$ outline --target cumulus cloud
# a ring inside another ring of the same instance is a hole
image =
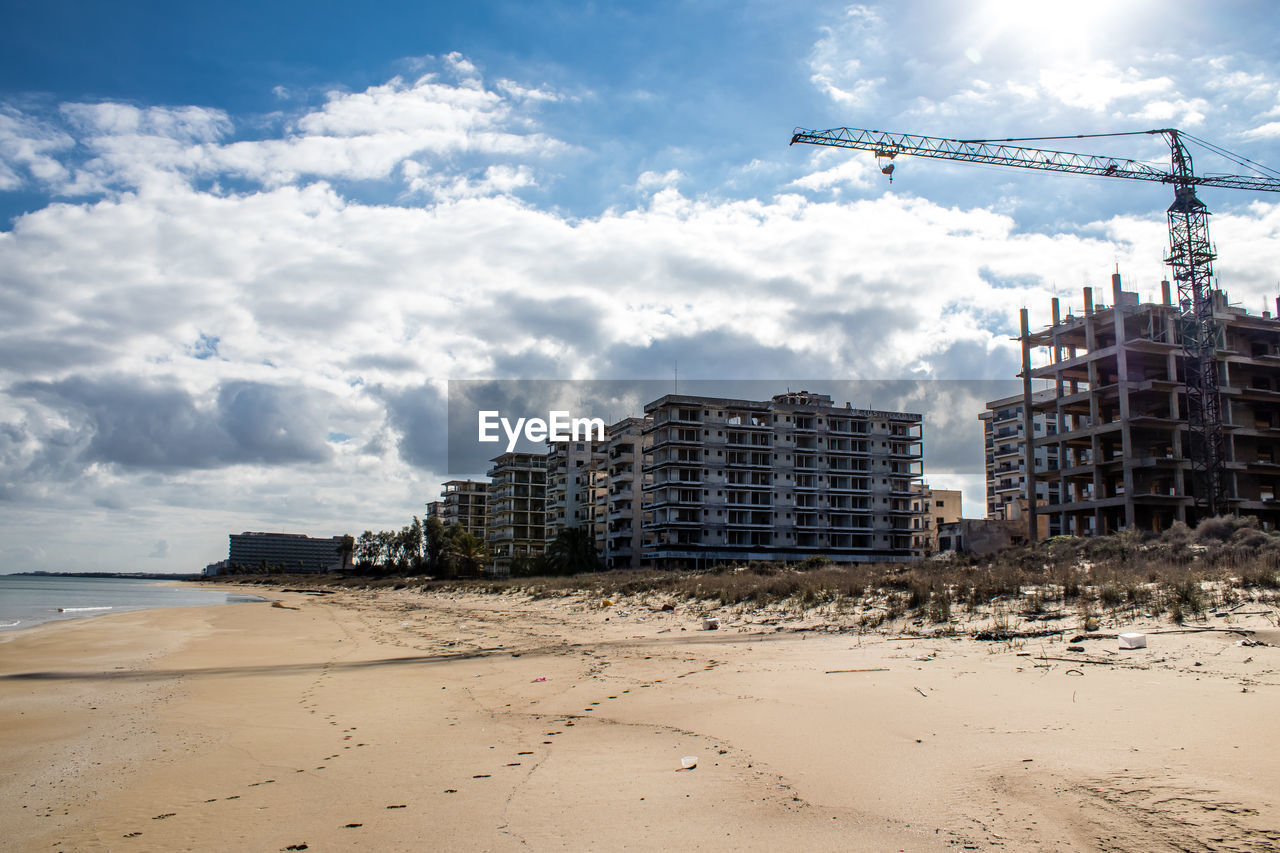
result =
[[[25,172],[63,195],[92,195],[118,190],[164,186],[176,180],[235,178],[277,187],[303,180],[380,181],[402,172],[412,182],[422,173],[450,166],[453,158],[534,159],[570,152],[571,146],[540,131],[529,110],[560,95],[545,87],[523,87],[505,80],[488,89],[478,69],[466,58],[453,53],[439,61],[440,69],[409,80],[399,77],[357,92],[330,90],[323,104],[290,117],[282,134],[273,138],[234,139],[235,124],[224,111],[196,106],[146,108],[114,102],[64,104],[53,116],[32,116],[10,107],[0,114],[0,189],[17,188]],[[496,177],[453,190],[455,194],[510,191],[518,185],[503,175],[516,175],[524,187],[534,185],[526,162],[489,163]],[[283,99],[290,94],[277,86],[276,96]]]
[[[55,382],[21,382],[6,390],[12,398],[33,400],[47,409],[62,426],[55,432],[59,449],[68,455],[64,462],[86,467],[99,463],[129,469],[162,471],[207,468],[251,463],[271,465],[325,462],[332,456],[326,441],[323,395],[314,389],[279,387],[244,381],[227,382],[209,401],[198,400],[184,389],[168,383],[141,381],[126,376],[108,376],[95,379],[77,376]]]

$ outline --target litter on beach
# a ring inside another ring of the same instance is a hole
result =
[[[720,627],[720,621],[718,617],[709,617],[703,620],[703,630],[718,630]]]
[[[697,756],[684,756],[681,760],[681,770],[691,770],[697,766]]]
[[[1139,649],[1147,647],[1146,635],[1141,633],[1123,633],[1118,635],[1119,648],[1124,649]]]

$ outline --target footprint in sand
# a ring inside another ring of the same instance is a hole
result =
[[[128,838],[133,838],[142,835],[142,832],[136,831],[124,835],[121,837]]]
[[[176,813],[166,813],[159,815],[155,816],[151,819],[156,820],[161,820],[166,819],[169,817],[175,816]]]

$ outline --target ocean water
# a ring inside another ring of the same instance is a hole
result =
[[[197,588],[193,586],[149,579],[121,578],[79,578],[69,577],[0,575],[0,631],[13,631],[52,621],[80,618],[124,611],[169,607],[217,605],[263,600],[254,595]]]

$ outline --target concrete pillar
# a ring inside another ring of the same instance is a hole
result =
[[[1122,476],[1125,493],[1124,500],[1125,526],[1132,528],[1136,523],[1136,516],[1134,498],[1134,472],[1133,468],[1134,448],[1132,444],[1128,382],[1126,335],[1123,312],[1119,309],[1120,277],[1118,273],[1113,276],[1113,288],[1116,295],[1116,305],[1112,307],[1113,327],[1116,344],[1117,388],[1121,426],[1122,462]]]
[[[1034,445],[1035,438],[1033,424],[1032,401],[1032,390],[1028,310],[1024,307],[1020,312],[1020,338],[1022,349],[1023,407],[1025,490],[1028,505],[1027,522],[1028,526],[1027,539],[1028,543],[1034,543],[1037,539],[1037,526],[1036,489]]]

